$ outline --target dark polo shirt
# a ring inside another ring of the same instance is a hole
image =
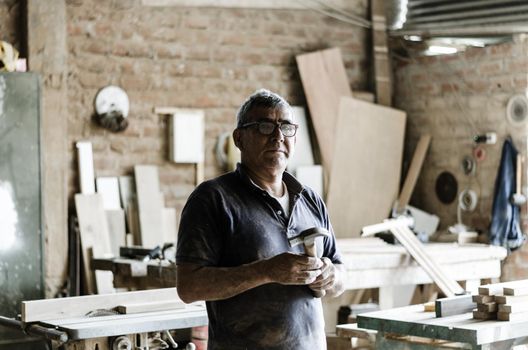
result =
[[[290,174],[284,172],[283,179],[289,192],[291,205],[290,216],[286,217],[278,201],[263,190],[253,184],[240,164],[237,170],[201,184],[190,196],[183,210],[179,228],[176,260],[177,264],[188,263],[214,267],[233,267],[272,257],[284,252],[304,253],[303,246],[289,247],[288,239],[311,227],[322,227],[332,231],[325,205],[319,196],[311,189],[303,186]],[[326,349],[321,299],[314,298],[308,286],[296,286],[269,283],[224,300],[207,302],[209,322],[209,350],[247,350]],[[334,263],[341,263],[341,258],[336,249],[333,233],[331,237],[318,240],[318,255],[327,257]]]

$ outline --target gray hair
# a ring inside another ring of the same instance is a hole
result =
[[[259,89],[252,94],[241,106],[237,113],[237,128],[244,124],[248,117],[249,112],[255,108],[269,108],[271,109],[284,108],[291,113],[291,106],[284,98],[277,94],[268,90],[264,89]]]

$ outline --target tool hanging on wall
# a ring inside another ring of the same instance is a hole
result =
[[[454,175],[449,172],[443,171],[437,178],[435,186],[435,191],[439,200],[444,204],[448,204],[452,203],[455,199],[458,191],[458,183]]]
[[[516,161],[516,192],[512,194],[511,199],[511,203],[515,205],[520,206],[526,202],[526,196],[522,194],[521,190],[522,174],[522,156],[519,154],[517,154]]]
[[[110,85],[99,90],[94,101],[95,113],[93,116],[94,121],[101,126],[108,129],[113,132],[117,132],[125,130],[128,126],[127,118],[129,111],[129,100],[125,91],[119,87]]]
[[[511,125],[516,127],[520,127],[524,125],[528,119],[528,99],[525,95],[519,94],[520,95],[515,95],[510,98],[507,105],[506,110],[506,118]]]

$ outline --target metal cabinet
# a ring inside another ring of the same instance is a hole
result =
[[[0,315],[14,317],[19,313],[22,301],[43,298],[43,251],[41,193],[40,120],[40,85],[38,75],[31,73],[0,73]],[[25,338],[23,334],[10,329],[0,327],[0,349],[36,349],[41,347],[35,344],[29,345],[30,339]]]

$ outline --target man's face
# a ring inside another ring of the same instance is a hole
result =
[[[255,172],[278,172],[282,173],[286,168],[289,158],[293,156],[296,137],[285,137],[277,126],[271,135],[264,135],[259,132],[257,124],[249,127],[235,130],[234,135],[235,143],[240,150],[242,163]],[[274,109],[268,108],[255,108],[250,111],[249,116],[244,123],[267,121],[277,124],[280,123],[295,123],[290,109],[278,107]]]

